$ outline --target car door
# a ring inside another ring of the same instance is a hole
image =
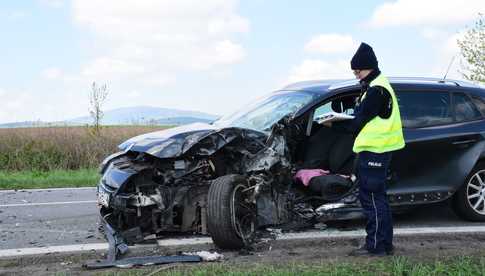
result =
[[[403,130],[407,146],[394,154],[391,167],[392,171],[392,180],[388,191],[390,198],[391,204],[408,204],[412,203],[441,201],[450,196],[464,181],[478,159],[483,147],[483,138],[477,131],[479,126],[483,127],[483,117],[474,105],[468,105],[470,100],[466,94],[442,90],[420,90],[402,89],[397,92],[403,125]]]

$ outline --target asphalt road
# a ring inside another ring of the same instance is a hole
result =
[[[95,188],[85,188],[83,189],[62,189],[40,190],[10,191],[0,191],[0,249],[6,249],[38,247],[106,242],[96,235],[96,227],[97,213]],[[420,227],[457,226],[485,226],[485,223],[475,223],[462,221],[454,214],[446,203],[421,207],[408,214],[395,216],[395,228]],[[363,222],[355,222],[349,225],[351,229],[363,229]]]
[[[78,244],[100,242],[96,237],[96,227],[97,213],[95,188],[87,189],[66,189],[11,191],[0,191],[0,249],[22,248],[29,247],[40,247],[53,245]]]

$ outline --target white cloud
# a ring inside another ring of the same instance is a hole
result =
[[[44,121],[59,121],[80,116],[87,115],[89,102],[87,92],[90,87],[86,87],[83,91],[75,91],[65,87],[57,88],[56,84],[51,90],[47,91],[35,89],[35,91],[27,90],[5,89],[0,92],[2,99],[2,107],[0,111],[0,123],[43,120]]]
[[[229,40],[226,40],[217,42],[210,48],[206,54],[202,54],[197,56],[193,61],[192,68],[204,70],[212,67],[217,64],[220,65],[236,63],[242,60],[245,56],[245,52],[242,46],[233,42]]]
[[[463,61],[456,39],[463,38],[464,32],[450,32],[450,30],[462,29],[466,24],[469,24],[478,18],[479,13],[485,13],[485,0],[479,0],[395,0],[380,5],[375,9],[370,19],[366,24],[372,27],[386,27],[409,26],[417,27],[417,29],[432,49],[432,54],[430,55],[429,66],[425,74],[437,77],[443,77],[451,63],[447,77],[449,78],[462,79],[463,77],[461,73]]]
[[[308,52],[329,54],[336,53],[349,52],[354,50],[358,47],[358,43],[353,39],[351,35],[333,34],[320,34],[310,39],[305,45],[304,49]]]
[[[238,44],[234,43],[229,40],[219,41],[215,46],[215,57],[216,63],[224,64],[228,64],[235,63],[240,61],[244,58],[245,54],[245,52],[242,46]]]
[[[241,32],[245,33],[249,31],[249,22],[245,18],[235,15],[230,18],[216,18],[210,21],[208,25],[208,34],[213,35],[222,34],[235,31],[237,32]]]
[[[22,92],[18,92],[2,90],[2,113],[0,113],[0,122],[10,122],[21,121],[32,120],[32,110],[34,110],[38,107],[34,104],[32,97],[29,93]]]
[[[133,76],[138,74],[142,74],[146,71],[142,64],[130,64],[127,60],[110,58],[111,57],[101,57],[96,59],[83,68],[82,75],[94,78],[98,78],[117,77],[121,78],[127,75]]]
[[[128,92],[126,96],[128,98],[137,98],[141,96],[143,94],[139,91],[135,90]]]
[[[49,7],[54,8],[59,8],[63,6],[64,4],[64,0],[39,0],[40,3]]]
[[[18,21],[23,19],[29,16],[29,14],[27,12],[19,10],[15,11],[13,11],[7,12],[6,17],[8,20],[13,21]]]
[[[460,32],[458,33],[453,34],[449,37],[448,37],[446,41],[443,46],[444,46],[444,51],[451,54],[455,54],[456,55],[460,53],[460,49],[458,44],[458,40],[462,40],[464,38],[465,34],[465,32]]]
[[[54,67],[50,67],[52,68],[47,68],[42,71],[41,73],[42,77],[47,78],[45,79],[53,80],[61,78],[63,75],[63,73],[61,69]]]
[[[5,108],[8,110],[16,110],[21,109],[21,108],[26,106],[26,103],[30,101],[30,96],[25,94],[19,94],[21,95],[17,95],[14,99],[7,100],[4,104]]]
[[[438,26],[458,24],[467,22],[477,17],[480,12],[485,12],[485,0],[398,0],[393,2],[387,2],[378,6],[374,11],[371,18],[367,23],[371,26],[376,27],[401,26]]]
[[[447,78],[458,79],[462,79],[463,77],[460,72],[461,70],[461,66],[464,61],[461,56],[459,47],[457,41],[463,38],[465,32],[458,32],[460,33],[449,34],[441,36],[437,39],[431,40],[430,41],[435,49],[436,57],[436,61],[431,70],[432,74],[439,77],[443,77],[450,65],[450,68],[448,73]]]
[[[431,28],[428,27],[421,29],[420,34],[425,38],[432,41],[433,40],[439,40],[449,36],[449,33],[444,30],[437,28]]]
[[[315,59],[306,59],[299,65],[295,67],[291,70],[290,75],[288,79],[288,83],[302,81],[324,79],[347,79],[353,77],[351,71],[349,62],[344,60],[328,61],[321,60]]]
[[[145,85],[163,85],[166,81],[156,81],[157,79],[168,80],[174,80],[179,73],[201,70],[211,70],[221,66],[225,66],[237,63],[243,60],[246,54],[243,46],[237,42],[238,35],[249,32],[249,21],[236,13],[238,0],[207,0],[203,1],[193,0],[162,1],[156,0],[134,1],[105,0],[101,1],[93,0],[73,0],[73,15],[75,20],[80,27],[93,31],[95,35],[95,58],[84,66],[81,71],[83,76],[90,78],[102,78],[108,80],[121,80],[129,78],[131,82],[139,82]]]

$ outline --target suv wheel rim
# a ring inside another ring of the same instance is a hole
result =
[[[485,170],[480,170],[473,175],[470,179],[467,184],[467,200],[470,207],[477,213],[481,215],[485,215]]]

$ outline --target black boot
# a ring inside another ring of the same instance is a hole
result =
[[[367,249],[365,246],[363,246],[359,248],[354,250],[349,253],[349,256],[353,256],[357,257],[359,256],[378,257],[382,257],[388,255],[386,251],[384,252],[372,252],[368,250]]]
[[[391,248],[386,248],[385,252],[387,256],[388,255],[394,255],[394,246],[389,247]]]

